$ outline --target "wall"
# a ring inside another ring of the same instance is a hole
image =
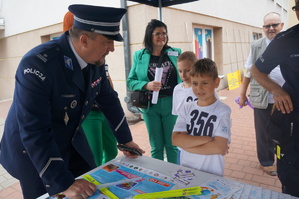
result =
[[[298,20],[296,14],[296,12],[291,10],[293,9],[292,8],[295,4],[295,0],[290,0],[289,7],[289,11],[291,12],[287,13],[290,15],[288,17],[289,21],[288,19],[289,25],[289,27],[293,26],[297,24],[298,24]]]
[[[238,69],[243,70],[243,66],[248,55],[253,32],[261,33],[262,19],[267,12],[276,7],[275,2],[271,0],[258,0],[260,4],[254,15],[243,10],[249,10],[250,6],[254,6],[252,2],[257,3],[257,0],[247,1],[241,0],[229,0],[225,1],[219,0],[200,0],[200,1],[183,5],[164,8],[162,10],[164,22],[168,25],[169,37],[170,38],[169,45],[180,48],[184,51],[189,50],[194,50],[193,37],[193,27],[200,25],[208,26],[214,29],[214,59],[218,67],[219,75],[225,75]],[[11,19],[7,21],[5,30],[0,31],[5,37],[0,38],[0,101],[13,98],[14,80],[14,75],[18,64],[23,55],[33,47],[49,39],[50,34],[60,34],[62,27],[61,23],[66,9],[70,3],[80,3],[80,1],[68,0],[62,1],[60,5],[55,7],[57,16],[50,13],[45,10],[53,11],[52,5],[58,5],[57,0],[51,1],[53,4],[45,4],[49,9],[39,6],[46,0],[28,0],[26,4],[21,3],[16,9],[18,14],[24,12],[19,7],[23,7],[25,13],[17,17],[27,16],[29,23],[19,20]],[[158,18],[158,9],[153,7],[128,2],[128,14],[130,45],[131,57],[135,51],[141,49],[146,25],[153,18]],[[127,115],[131,114],[127,109],[124,100],[126,93],[126,82],[123,43],[119,42],[115,42],[115,51],[107,56],[107,60],[111,77],[123,107]],[[1,0],[5,3],[0,4],[0,18],[3,13],[7,13],[10,9],[3,10],[4,4],[7,6],[10,1],[12,5],[16,5],[17,0]],[[101,0],[99,4],[110,6],[119,7],[120,0]],[[31,10],[34,3],[40,10],[36,13]],[[222,89],[227,86],[227,81],[225,77],[221,84]],[[12,28],[12,23],[15,27],[21,24],[28,24],[20,28],[16,27]],[[35,20],[39,21],[38,25],[32,24]],[[44,23],[37,19],[42,16]],[[184,11],[180,8],[186,8],[189,11]],[[94,3],[94,1],[86,1],[86,3]],[[11,5],[5,8],[12,9]],[[260,7],[265,8],[262,12]],[[53,15],[53,19],[49,20],[50,19]],[[41,14],[42,11],[46,13]]]

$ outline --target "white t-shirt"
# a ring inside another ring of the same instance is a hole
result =
[[[184,86],[183,82],[175,86],[173,93],[173,97],[172,114],[174,115],[178,115],[182,106],[185,102],[189,102],[196,101],[197,99],[193,92],[192,87],[186,88]]]
[[[176,132],[182,131],[185,132],[187,131],[190,135],[197,136],[208,136],[212,137],[219,136],[228,139],[228,143],[230,143],[231,131],[231,117],[230,119],[231,110],[229,106],[223,103],[218,99],[214,104],[204,107],[197,106],[197,102],[185,103],[182,108],[180,112],[173,131]],[[225,175],[224,174],[224,157],[221,155],[201,155],[193,153],[188,152],[182,149],[181,149],[180,158],[180,164],[187,167],[203,171],[221,176]]]

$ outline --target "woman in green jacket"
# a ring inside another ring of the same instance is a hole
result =
[[[153,19],[148,24],[145,31],[144,44],[145,48],[134,53],[133,58],[133,63],[127,82],[128,88],[133,91],[138,90],[147,91],[159,91],[157,104],[152,104],[149,109],[144,109],[143,116],[148,131],[151,148],[151,153],[152,157],[162,160],[164,159],[164,148],[166,152],[168,162],[177,163],[178,159],[178,152],[177,147],[172,145],[171,139],[173,127],[176,121],[176,116],[171,114],[172,108],[172,100],[173,90],[176,85],[181,82],[177,67],[177,58],[181,53],[181,49],[171,47],[167,45],[168,41],[167,26],[159,20]],[[162,81],[155,81],[155,70],[158,65],[163,68]]]

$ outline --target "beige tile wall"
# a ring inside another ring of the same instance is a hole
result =
[[[180,10],[172,8],[163,8],[163,18],[168,27],[169,35],[169,45],[175,47],[181,48],[182,51],[193,50],[193,28],[196,26],[207,26],[213,28],[214,38],[214,60],[218,67],[219,75],[225,75],[239,69],[243,72],[243,66],[247,58],[249,52],[250,44],[252,40],[252,32],[262,33],[261,28],[249,26],[245,24],[236,23],[229,21],[213,17]],[[52,26],[46,27],[6,38],[0,39],[0,101],[13,98],[14,81],[14,77],[16,69],[20,60],[25,53],[33,47],[48,40],[50,35],[60,33],[63,24],[57,24]],[[129,7],[128,12],[130,48],[131,57],[135,51],[141,49],[145,30],[147,23],[153,18],[158,18],[158,9],[144,5],[139,4],[134,6]],[[115,89],[118,93],[127,116],[131,114],[127,109],[124,100],[126,93],[126,81],[123,43],[119,42],[115,42],[115,52],[111,53],[107,56],[107,60],[111,77],[113,81]],[[222,81],[220,87],[223,88],[227,87],[227,82],[226,77]]]

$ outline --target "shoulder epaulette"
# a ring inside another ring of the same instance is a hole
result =
[[[279,33],[279,34],[274,38],[278,40],[281,39],[286,38],[294,34],[298,34],[298,30],[299,24],[297,25],[296,25],[292,27],[285,31]]]
[[[46,63],[50,60],[51,60],[57,56],[60,52],[60,50],[59,46],[53,45],[55,46],[52,46],[49,48],[43,51],[38,54],[37,53],[37,57],[45,63]]]

